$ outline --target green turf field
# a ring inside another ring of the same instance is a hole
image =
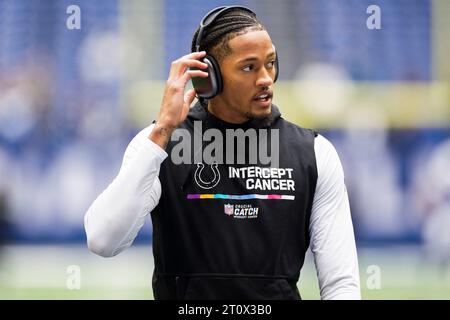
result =
[[[11,246],[2,251],[0,273],[0,299],[153,299],[150,285],[153,263],[150,246],[135,246],[113,258],[102,258],[89,253],[84,246]],[[425,262],[418,249],[413,247],[389,247],[391,248],[367,249],[358,248],[362,293],[364,299],[450,299],[450,270],[443,270],[432,264]],[[299,285],[303,299],[320,299],[314,266],[310,255],[308,255]],[[374,266],[381,274],[374,283]],[[79,283],[81,288],[68,289],[75,284]],[[79,272],[79,282],[73,281]],[[376,288],[378,283],[381,288]]]

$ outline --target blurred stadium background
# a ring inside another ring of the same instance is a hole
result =
[[[0,0],[0,238],[3,244],[0,254],[0,299],[152,299],[151,278],[153,267],[151,248],[151,223],[147,223],[132,248],[116,257],[105,259],[89,253],[85,244],[83,216],[90,204],[118,172],[126,145],[133,136],[156,118],[170,62],[189,51],[192,35],[203,15],[213,7],[226,4],[242,4],[253,8],[268,28],[280,56],[281,77],[276,86],[275,101],[286,118],[302,126],[315,128],[334,143],[343,162],[350,199],[359,255],[362,292],[365,299],[450,299],[450,0],[310,0],[258,1],[142,0],[79,1],[53,0]],[[298,286],[304,299],[319,299],[319,292],[313,262],[309,254]],[[381,9],[381,30],[369,30],[366,25],[368,5],[378,5]],[[81,29],[69,30],[66,26],[69,5],[78,5],[81,10]],[[70,286],[78,271],[81,276],[79,290]]]

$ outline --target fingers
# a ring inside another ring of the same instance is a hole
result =
[[[180,84],[181,85],[184,87],[189,80],[193,77],[200,77],[204,78],[208,77],[208,73],[200,70],[189,70],[185,72],[182,77],[179,78]]]
[[[208,73],[200,70],[187,70],[183,75],[177,79],[173,80],[168,79],[166,86],[167,90],[169,90],[172,92],[184,92],[187,82],[193,77],[201,77],[203,78],[208,77]]]
[[[166,83],[166,90],[173,93],[182,93],[184,96],[184,92],[187,82],[193,77],[201,77],[203,78],[208,77],[208,73],[202,70],[206,69],[209,66],[207,64],[193,58],[203,57],[207,53],[203,52],[195,52],[187,55],[173,62],[172,63],[169,77]]]
[[[202,51],[198,52],[193,52],[182,57],[183,58],[192,59],[196,59],[198,60],[206,56],[206,52],[205,51]]]
[[[179,77],[183,75],[187,68],[194,67],[201,69],[206,69],[208,65],[199,60],[206,55],[206,52],[195,52],[184,56],[172,62],[171,67],[169,74],[169,78]]]
[[[198,60],[188,59],[184,59],[186,60],[180,60],[172,63],[172,65],[169,78],[173,78],[172,79],[180,77],[185,73],[188,68],[192,68],[205,69],[207,68],[207,64],[202,62]]]

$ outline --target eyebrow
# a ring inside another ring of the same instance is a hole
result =
[[[258,60],[258,57],[252,56],[253,57],[248,57],[238,61],[237,63],[247,62],[252,61]],[[270,57],[271,56],[275,55],[275,51],[273,51],[267,55],[266,58],[266,59]]]

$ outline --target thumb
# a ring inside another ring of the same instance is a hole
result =
[[[189,107],[193,101],[195,97],[196,91],[195,93],[195,89],[191,89],[187,91],[184,96],[184,100],[185,104]]]
[[[191,89],[187,91],[184,96],[184,103],[182,113],[182,119],[184,119],[187,115],[190,109],[190,106],[194,99],[196,94],[195,89]]]

